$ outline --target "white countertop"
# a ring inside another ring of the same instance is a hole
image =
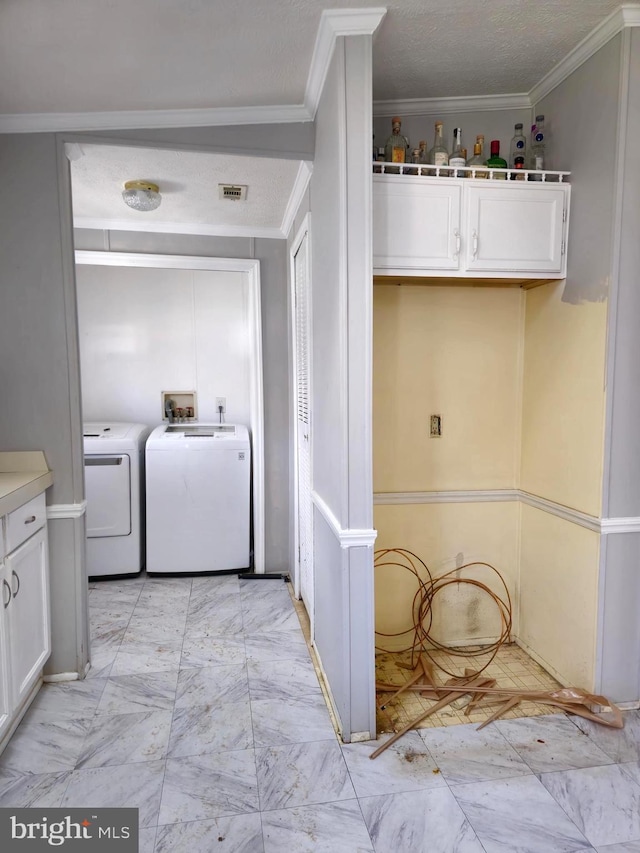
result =
[[[0,452],[0,516],[8,514],[43,492],[53,483],[53,476],[47,465],[43,451],[24,451],[22,452]]]

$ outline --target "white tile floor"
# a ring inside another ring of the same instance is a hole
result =
[[[94,583],[90,592],[94,668],[86,681],[44,686],[0,760],[0,806],[135,806],[140,810],[141,853],[434,853],[561,853],[577,850],[604,853],[640,853],[640,712],[628,712],[624,731],[614,731],[560,715],[501,721],[477,733],[475,724],[412,731],[373,762],[368,757],[377,744],[341,745],[336,739],[286,585],[280,581],[242,581],[228,577],[139,579]]]

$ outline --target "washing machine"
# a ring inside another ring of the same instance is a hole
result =
[[[83,424],[84,448],[87,542],[87,572],[90,577],[135,574],[140,572],[144,565],[144,447],[151,428],[143,424],[115,422],[102,422]]]
[[[148,573],[197,573],[248,569],[250,565],[250,503],[251,455],[248,429],[241,424],[163,424],[152,431],[146,443],[146,505],[147,549],[146,568]]]

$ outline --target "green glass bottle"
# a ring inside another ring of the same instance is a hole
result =
[[[486,166],[496,171],[486,176],[493,179],[506,180],[506,170],[508,166],[507,162],[500,155],[500,140],[492,140],[490,144],[491,156],[486,162]]]

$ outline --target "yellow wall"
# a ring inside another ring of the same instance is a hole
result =
[[[519,463],[520,395],[523,292],[517,288],[375,285],[374,290],[374,492],[462,490],[515,488]],[[443,437],[429,438],[429,415],[443,415]]]
[[[600,515],[602,486],[605,389],[605,354],[607,311],[606,301],[575,304],[562,301],[564,282],[554,282],[526,292],[526,310],[523,384],[521,489],[595,516]]]
[[[489,562],[503,575],[514,604],[514,622],[517,618],[517,586],[519,505],[516,501],[500,503],[378,505],[374,506],[374,522],[378,531],[376,549],[401,547],[412,551],[424,560],[435,577],[461,564],[475,560]],[[437,605],[434,609],[434,636],[447,643],[470,642],[496,638],[502,630],[499,615],[495,605],[486,594],[468,585],[463,585],[438,594]],[[376,631],[395,632],[411,626],[411,605],[417,586],[412,576],[402,569],[377,567],[375,574]],[[480,580],[502,596],[501,585],[493,573],[485,569],[466,575]],[[377,639],[388,649],[398,649],[402,641]]]
[[[568,684],[592,690],[594,685],[599,553],[599,534],[527,505],[521,505],[521,560],[519,638]]]
[[[554,282],[526,291],[494,287],[377,285],[374,289],[374,489],[377,493],[517,488],[596,516],[600,515],[603,462],[604,385],[607,303],[572,304],[562,301],[564,282]],[[437,575],[456,565],[456,556],[492,562],[505,577],[514,602],[514,634],[565,682],[591,689],[594,678],[599,535],[527,505],[498,503],[376,505],[374,515],[379,535],[375,548],[402,547],[415,551]],[[462,587],[438,600],[435,629],[439,639],[451,643],[495,638],[499,625],[492,604]],[[389,632],[408,627],[415,584],[407,573],[376,569],[376,629]],[[443,437],[428,438],[429,414],[443,416]]]

